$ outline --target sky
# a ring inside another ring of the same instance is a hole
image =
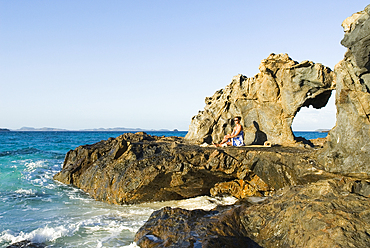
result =
[[[205,107],[204,99],[230,83],[234,75],[241,74],[251,77],[258,73],[259,63],[271,53],[286,53],[296,61],[310,60],[333,68],[343,57],[346,49],[339,44],[343,34],[342,21],[356,12],[363,10],[370,2],[361,0],[280,1],[172,0],[143,1],[109,0],[28,0],[0,0],[0,128],[18,129],[22,127],[50,127],[74,130],[90,128],[111,128],[118,127],[152,129],[171,129],[188,130],[191,118]],[[293,123],[293,130],[331,129],[335,124],[334,95],[324,109],[301,108]]]

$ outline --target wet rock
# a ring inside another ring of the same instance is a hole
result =
[[[309,149],[281,147],[259,148],[239,147],[218,148],[202,147],[187,143],[184,139],[173,137],[169,138],[151,136],[144,133],[133,134],[129,133],[91,145],[81,146],[67,153],[62,170],[54,176],[54,179],[66,184],[74,185],[88,193],[95,199],[116,204],[133,203],[184,199],[204,195],[231,195],[240,199],[249,196],[269,195],[271,191],[290,185],[302,184],[336,176],[332,174],[316,169],[315,149]]]
[[[313,106],[315,108],[321,108],[325,106],[331,94],[333,87],[333,73],[328,67],[308,61],[299,63],[293,60],[286,54],[271,54],[268,58],[262,61],[259,68],[260,72],[252,78],[241,75],[235,76],[230,84],[218,91],[211,97],[206,97],[206,107],[196,115],[192,119],[186,139],[202,144],[203,143],[220,142],[226,133],[231,133],[233,123],[232,118],[236,116],[242,117],[241,123],[244,128],[244,134],[245,144],[262,144],[267,140],[273,144],[288,145],[295,145],[295,139],[291,127],[294,117],[301,107]]]
[[[365,10],[354,14],[343,22],[345,34],[341,43],[348,48],[343,60],[336,65],[334,70],[336,77],[336,95],[337,121],[336,125],[329,133],[329,138],[325,149],[320,156],[320,163],[324,165],[322,168],[328,171],[342,174],[368,178],[370,174],[369,158],[370,158],[370,55],[370,6],[366,6]]]
[[[196,247],[195,243],[201,247],[313,247],[367,247],[370,243],[370,236],[368,231],[370,227],[370,202],[368,198],[356,193],[354,189],[359,182],[349,178],[325,180],[310,184],[295,186],[290,186],[278,191],[276,195],[256,204],[242,202],[226,209],[207,211],[197,210],[191,211],[167,208],[154,212],[145,225],[137,232],[135,240],[142,248],[149,247]],[[220,246],[214,246],[208,243],[209,239]],[[224,243],[223,237],[227,238]]]
[[[47,246],[42,244],[36,243],[32,243],[31,241],[27,240],[22,240],[24,241],[17,242],[10,245],[5,248],[44,248]]]
[[[206,248],[231,247],[251,247],[255,248],[260,247],[257,243],[250,239],[244,229],[240,228],[243,225],[239,216],[241,208],[237,208],[230,210],[216,210],[212,211],[196,210],[191,211],[175,208],[166,207],[158,211],[154,212],[144,226],[140,228],[135,237],[136,243],[141,247],[201,247]]]

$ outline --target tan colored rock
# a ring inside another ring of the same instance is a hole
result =
[[[249,184],[255,188],[257,189],[255,190],[262,191],[266,191],[270,190],[269,186],[259,177],[256,175],[255,174],[249,182]]]
[[[245,180],[239,179],[229,182],[225,182],[217,183],[210,191],[211,195],[214,196],[230,195],[239,199],[242,199],[253,196],[259,196],[257,197],[269,195],[270,188],[261,178],[256,175],[252,173],[251,180]]]
[[[211,97],[206,97],[206,107],[196,115],[192,119],[186,139],[199,143],[220,142],[224,135],[232,131],[233,126],[232,117],[241,116],[245,134],[244,138],[246,144],[257,144],[262,145],[267,139],[273,144],[294,145],[295,139],[291,129],[291,125],[296,114],[301,107],[313,105],[316,109],[325,106],[330,96],[333,85],[333,74],[330,68],[309,61],[297,62],[293,60],[286,54],[271,54],[268,58],[262,61],[259,67],[260,72],[252,78],[248,78],[240,74],[234,77],[229,85],[218,91]]]
[[[344,22],[345,35],[341,43],[348,48],[344,59],[337,64],[334,70],[336,77],[336,95],[337,121],[336,125],[329,133],[327,145],[322,153],[320,157],[320,162],[325,165],[322,168],[328,171],[338,173],[349,175],[355,175],[363,177],[370,177],[370,91],[370,5],[363,11],[359,12],[348,18]]]
[[[315,147],[319,147],[323,148],[328,139],[328,137],[324,137],[326,138],[318,138],[309,140]]]

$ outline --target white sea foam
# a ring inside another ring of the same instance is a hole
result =
[[[122,248],[139,248],[139,246],[137,246],[135,242],[131,243],[130,245],[126,246],[122,246]]]
[[[48,167],[47,166],[46,161],[44,160],[37,160],[39,161],[31,162],[26,162],[25,165],[27,169],[27,171],[32,172],[33,172],[38,168]]]
[[[25,240],[29,240],[35,243],[41,243],[49,241],[53,242],[60,238],[69,237],[73,239],[79,239],[80,235],[88,235],[85,239],[78,242],[78,246],[82,246],[82,242],[88,242],[90,245],[83,245],[86,247],[123,247],[112,245],[112,243],[121,243],[122,235],[125,237],[124,231],[127,231],[133,234],[138,230],[138,228],[144,224],[144,220],[141,222],[132,222],[117,216],[110,214],[110,209],[101,209],[100,211],[107,213],[103,215],[81,216],[76,219],[72,218],[64,220],[65,224],[54,227],[48,226],[34,230],[28,233],[20,232],[21,233],[16,233],[9,231],[5,231],[0,234],[0,244],[3,242],[9,242],[13,243]],[[133,244],[132,243],[129,247],[138,247]],[[56,242],[68,242],[62,240]],[[71,222],[75,222],[72,225]]]
[[[143,226],[143,222],[135,222],[120,218],[120,216],[116,216],[108,214],[109,215],[106,215],[96,216],[90,219],[85,220],[81,222],[81,227],[83,227],[85,231],[90,233],[101,232],[107,232],[114,235],[120,233],[125,230],[126,230],[132,233],[135,233],[142,224]]]
[[[26,195],[35,195],[36,191],[31,189],[19,189],[14,192],[16,193]]]
[[[218,197],[202,196],[198,196],[200,197],[191,198],[183,200],[171,201],[148,203],[141,204],[138,206],[149,206],[155,209],[159,209],[163,207],[176,207],[191,210],[197,209],[210,210],[218,206],[219,205],[230,205],[234,204],[237,200],[236,198],[230,196],[226,197]]]
[[[0,243],[5,241],[6,242],[16,243],[24,240],[28,240],[35,243],[42,243],[48,241],[53,241],[63,236],[69,235],[75,232],[77,228],[73,226],[75,225],[72,225],[68,228],[67,228],[63,226],[58,226],[53,228],[48,226],[41,228],[39,228],[29,233],[25,233],[21,231],[19,234],[13,234],[12,232],[8,231],[3,231],[0,235]]]

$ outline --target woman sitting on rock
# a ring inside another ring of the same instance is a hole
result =
[[[218,144],[213,144],[217,147],[223,147],[228,145],[231,146],[242,146],[244,145],[243,132],[243,128],[240,124],[241,117],[236,117],[235,116],[234,121],[236,124],[236,126],[234,128],[232,133],[230,134],[225,135],[222,141]]]

